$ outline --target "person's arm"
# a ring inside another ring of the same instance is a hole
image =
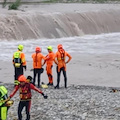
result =
[[[38,93],[42,94],[42,95],[46,100],[48,96],[46,95],[39,89],[32,84],[30,84],[30,88],[38,92]]]
[[[27,69],[26,64],[25,54],[22,52],[21,55],[22,65],[25,70]]]
[[[45,56],[42,55],[42,58],[44,61],[42,64],[43,67],[46,62],[46,60]]]
[[[14,89],[11,93],[9,97],[12,98],[15,94],[19,88],[19,86],[17,84]]]
[[[68,61],[67,59],[66,64],[69,63],[72,58],[71,55],[66,52],[66,56],[68,56]]]
[[[56,53],[53,58],[54,61],[57,66],[58,64],[58,63],[56,59],[57,57],[57,53]]]

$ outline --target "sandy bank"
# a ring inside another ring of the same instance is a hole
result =
[[[67,66],[68,85],[68,86],[72,84],[79,85],[87,85],[104,86],[115,87],[119,87],[120,83],[120,62],[120,55],[112,55],[107,54],[103,55],[81,55],[83,54],[76,56],[73,55],[73,59],[72,60]],[[0,64],[0,74],[1,78],[0,81],[6,83],[13,83],[14,79],[13,74],[14,76],[14,70],[11,62],[5,62],[1,61]],[[32,62],[28,62],[27,65],[27,71],[25,71],[25,75],[33,75],[33,74],[30,70],[32,67]],[[48,79],[46,73],[46,71],[44,71],[44,72],[41,77],[41,82],[44,81],[42,82],[48,83]],[[53,69],[54,81],[54,85],[56,85],[56,67],[55,63]],[[64,84],[63,75],[61,75],[61,81],[60,85],[61,87],[65,85]],[[44,68],[45,69],[45,65]]]

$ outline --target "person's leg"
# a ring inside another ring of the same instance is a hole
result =
[[[30,111],[31,105],[31,101],[26,101],[26,120],[30,120]]]
[[[67,88],[67,76],[66,72],[64,68],[62,68],[64,79],[65,84],[65,88]]]
[[[57,73],[57,86],[56,84],[55,89],[58,88],[59,89],[60,78],[61,70],[61,68],[59,73],[58,71],[58,66],[56,67]]]
[[[22,111],[25,104],[24,105],[24,101],[20,101],[18,107],[18,119],[21,120],[22,120]]]
[[[47,65],[47,70],[46,68],[47,72],[47,73],[49,81],[48,85],[53,85],[53,81],[52,68],[54,66],[50,65]]]
[[[14,73],[15,71],[14,80],[17,80],[18,78],[18,74],[17,76],[18,71],[17,73],[18,69],[17,71],[18,68],[14,67]]]
[[[40,86],[40,81],[41,73],[41,69],[39,69],[37,70],[38,76],[38,89]]]
[[[1,107],[0,108],[0,120],[6,120],[7,118],[7,107],[3,107],[5,106]]]
[[[34,69],[33,72],[33,83],[35,86],[36,78],[36,69]]]

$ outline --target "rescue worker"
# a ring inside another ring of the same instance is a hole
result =
[[[54,58],[54,55],[52,46],[49,46],[47,47],[48,53],[45,58],[46,67],[46,71],[48,76],[49,82],[47,85],[53,86],[53,77],[52,70]]]
[[[22,120],[22,111],[25,106],[26,114],[26,120],[30,120],[30,113],[31,101],[32,97],[31,90],[32,89],[40,93],[45,98],[43,99],[47,99],[47,97],[49,96],[45,95],[44,94],[41,90],[36,87],[31,83],[29,83],[26,81],[26,77],[24,75],[20,75],[18,78],[19,82],[20,82],[18,86],[17,84],[14,89],[11,94],[10,93],[9,99],[13,97],[18,90],[19,88],[20,103],[19,101],[18,110],[18,119],[21,120]]]
[[[7,93],[8,95],[8,92],[6,88],[7,87],[1,86],[0,87],[0,120],[6,120],[7,118],[7,113],[9,108],[13,103],[13,101],[9,101],[8,97]]]
[[[64,80],[65,86],[66,89],[67,87],[67,81],[66,68],[66,64],[69,63],[72,58],[71,55],[66,52],[63,48],[62,44],[60,44],[57,46],[58,50],[55,54],[54,59],[54,61],[57,66],[56,70],[57,72],[57,86],[56,84],[55,89],[59,89],[60,77],[61,71],[63,71]],[[68,59],[65,58],[68,57]]]
[[[18,83],[18,78],[19,76],[24,74],[23,69],[23,67],[26,71],[26,63],[25,54],[21,51],[23,51],[24,46],[20,44],[19,46],[18,44],[18,51],[14,52],[13,57],[13,62],[15,74],[14,77],[15,81],[14,82],[17,86]]]
[[[36,47],[35,51],[36,52],[32,54],[33,64],[33,83],[35,86],[36,79],[36,75],[38,75],[38,88],[40,88],[40,81],[41,73],[43,73],[43,68],[42,68],[45,58],[41,52],[41,48],[40,47]]]

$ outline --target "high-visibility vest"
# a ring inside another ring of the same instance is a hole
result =
[[[20,56],[21,52],[19,51],[15,52],[14,52],[13,58],[14,56],[14,63],[15,67],[20,67],[21,63],[21,59]]]
[[[7,118],[7,110],[8,112],[7,107],[0,107],[0,120],[6,120]]]
[[[4,86],[0,86],[0,120],[7,120],[7,115],[8,109],[5,105],[5,101],[3,100],[6,100],[8,97],[7,93],[8,95],[8,91]],[[2,102],[1,103],[1,101],[2,101]]]
[[[4,101],[2,102],[0,102],[0,106],[1,106],[5,103],[4,100],[6,100],[8,98],[7,93],[8,93],[7,89],[3,86],[0,86],[0,101]]]

